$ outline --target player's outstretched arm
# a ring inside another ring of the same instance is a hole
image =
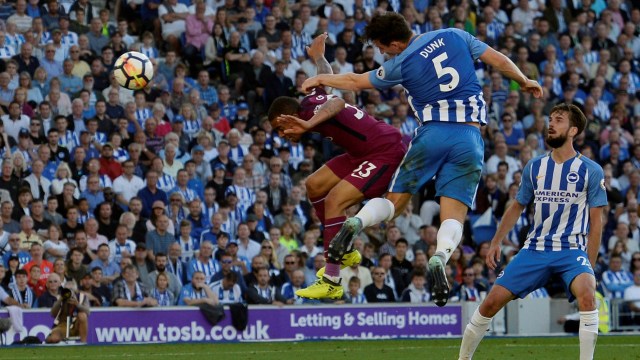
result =
[[[369,79],[369,72],[362,74],[349,73],[345,74],[320,74],[306,80],[302,85],[302,89],[305,93],[309,93],[312,88],[320,86],[326,86],[338,89],[349,90],[355,91],[374,88]]]
[[[481,60],[487,64],[497,69],[503,75],[517,82],[523,91],[532,93],[537,98],[541,98],[543,94],[541,86],[536,81],[528,79],[512,61],[505,55],[489,47],[480,57]]]
[[[301,135],[309,130],[326,121],[334,117],[345,108],[345,101],[341,98],[337,97],[333,97],[323,104],[321,106],[311,119],[305,121],[297,117],[290,115],[282,115],[277,118],[277,125],[282,128],[285,135]]]
[[[317,74],[334,74],[330,64],[324,56],[325,52],[325,42],[329,35],[325,31],[325,33],[318,35],[313,41],[310,46],[307,46],[306,49],[307,53],[312,60],[316,63],[317,69]]]
[[[495,270],[501,257],[501,241],[508,235],[509,231],[513,228],[525,207],[517,201],[514,201],[510,207],[505,212],[494,236],[491,241],[491,245],[488,253],[486,257],[486,261],[487,265],[490,269]]]
[[[596,263],[601,242],[603,223],[602,216],[603,218],[603,207],[596,207],[590,208],[589,219],[589,230],[587,248],[587,252],[592,268],[595,268]]]

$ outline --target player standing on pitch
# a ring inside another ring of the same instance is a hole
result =
[[[307,193],[318,216],[324,226],[323,234],[325,257],[327,261],[326,269],[318,272],[322,280],[309,288],[296,291],[297,296],[316,299],[327,298],[340,298],[343,294],[339,268],[361,263],[361,256],[357,250],[348,251],[350,243],[334,243],[338,248],[329,246],[329,242],[333,239],[346,219],[345,212],[347,208],[364,200],[384,194],[394,172],[406,152],[406,146],[402,143],[400,131],[385,123],[377,120],[357,107],[348,104],[342,99],[334,95],[327,94],[323,86],[317,86],[299,104],[296,99],[288,97],[278,97],[270,107],[268,116],[275,130],[283,137],[296,142],[304,132],[311,131],[316,132],[328,138],[344,149],[346,153],[333,158],[306,179]],[[329,36],[325,33],[316,37],[307,52],[316,63],[319,74],[332,74],[331,66],[324,57],[325,39]]]
[[[603,171],[600,165],[576,152],[572,142],[586,127],[586,117],[576,105],[560,104],[551,109],[546,143],[553,149],[550,153],[536,157],[527,163],[522,174],[522,181],[516,200],[506,211],[491,244],[486,260],[488,267],[494,270],[501,256],[501,243],[529,203],[534,203],[534,223],[521,250],[502,272],[486,298],[474,313],[464,333],[459,358],[470,359],[486,332],[493,316],[509,302],[517,297],[524,298],[531,292],[545,285],[553,274],[561,275],[570,301],[577,298],[580,315],[579,336],[581,360],[592,359],[597,338],[599,320],[595,297],[596,283],[593,267],[597,259],[601,239],[603,208],[607,203]]]
[[[393,219],[396,214],[401,214],[414,193],[435,176],[436,180],[436,196],[440,201],[441,224],[437,237],[437,251],[428,262],[432,297],[438,306],[445,306],[449,296],[449,285],[446,278],[445,265],[460,241],[468,208],[472,206],[483,166],[484,145],[480,130],[480,125],[486,125],[486,105],[480,84],[475,72],[474,61],[480,59],[520,85],[522,91],[530,92],[537,97],[542,97],[542,89],[536,81],[529,80],[510,59],[464,31],[457,29],[444,29],[415,36],[402,15],[388,12],[373,17],[365,29],[365,37],[373,42],[381,52],[393,57],[376,70],[363,74],[318,75],[305,81],[302,88],[307,91],[321,85],[344,89],[357,90],[373,88],[385,89],[398,85],[404,87],[410,105],[423,126],[419,127],[406,155],[391,182],[386,198],[376,198],[368,202],[355,217],[347,220],[329,247],[344,248],[362,228]]]

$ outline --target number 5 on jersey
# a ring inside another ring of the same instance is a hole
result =
[[[367,161],[364,161],[355,169],[351,175],[352,176],[360,179],[369,177],[371,173],[371,171],[377,168],[375,165]]]
[[[442,92],[448,92],[454,90],[458,86],[460,78],[459,73],[452,67],[442,67],[442,63],[449,58],[446,52],[445,52],[432,59],[436,73],[439,78],[446,75],[451,75],[451,81],[447,84],[440,84],[439,87]]]

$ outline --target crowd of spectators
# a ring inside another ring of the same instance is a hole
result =
[[[544,140],[548,111],[559,102],[573,103],[582,108],[588,120],[587,130],[576,140],[579,153],[603,164],[608,198],[607,219],[596,273],[601,291],[610,299],[638,297],[640,286],[640,230],[638,200],[640,196],[640,8],[636,1],[568,0],[469,1],[385,0],[167,0],[122,1],[16,0],[0,5],[0,155],[3,159],[0,180],[1,301],[27,308],[52,306],[61,285],[72,280],[89,295],[93,306],[159,306],[246,302],[253,304],[301,304],[294,291],[315,281],[315,272],[324,265],[320,223],[306,197],[305,178],[341,150],[312,134],[299,143],[289,143],[278,137],[264,115],[276,96],[302,97],[301,83],[316,72],[314,63],[306,57],[305,48],[314,36],[327,31],[326,55],[335,73],[375,71],[385,59],[373,46],[360,40],[369,17],[378,11],[402,12],[417,35],[449,27],[462,28],[513,59],[527,76],[543,84],[544,97],[536,100],[479,61],[476,67],[483,86],[488,126],[483,127],[486,165],[471,218],[486,214],[496,223],[515,197],[526,161],[547,151]],[[428,186],[397,220],[364,230],[353,244],[364,255],[361,265],[341,270],[346,302],[429,302],[426,263],[434,251],[439,220],[432,187]],[[498,275],[484,265],[489,244],[473,237],[473,222],[468,222],[462,245],[455,250],[447,267],[453,301],[479,301]],[[407,143],[418,125],[402,88],[385,91],[333,91],[351,104],[398,128]],[[120,87],[110,73],[118,56],[131,49],[147,54],[154,66],[154,80],[143,90],[134,92]],[[532,221],[528,210],[503,244],[504,264],[516,254]],[[530,296],[565,296],[557,279]]]

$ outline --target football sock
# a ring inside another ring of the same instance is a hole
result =
[[[580,349],[580,360],[589,360],[593,359],[598,333],[598,326],[599,324],[598,309],[591,311],[581,311],[580,314],[579,337]]]
[[[466,327],[464,332],[459,355],[459,360],[466,360],[471,359],[479,344],[489,328],[491,318],[484,317],[479,312],[479,306],[475,311],[469,323]]]
[[[339,231],[342,225],[346,219],[346,216],[340,216],[334,218],[328,219],[324,222],[323,237],[323,247],[325,251],[325,258],[326,256],[326,252],[328,249],[331,241]]]
[[[326,265],[325,272],[325,276],[329,278],[331,280],[335,282],[339,282],[340,272],[340,264],[336,264],[327,262]]]
[[[315,198],[310,198],[311,203],[316,212],[316,214],[323,225],[325,224],[325,200],[326,196]]]
[[[384,198],[375,198],[368,201],[362,209],[354,216],[361,220],[363,229],[365,228],[379,223],[383,221],[387,221],[392,220],[395,213],[395,206],[391,201]]]
[[[442,222],[437,234],[437,246],[435,255],[440,257],[443,261],[443,265],[447,263],[452,254],[454,249],[457,247],[461,240],[463,231],[463,227],[461,223],[453,219],[447,219]]]

